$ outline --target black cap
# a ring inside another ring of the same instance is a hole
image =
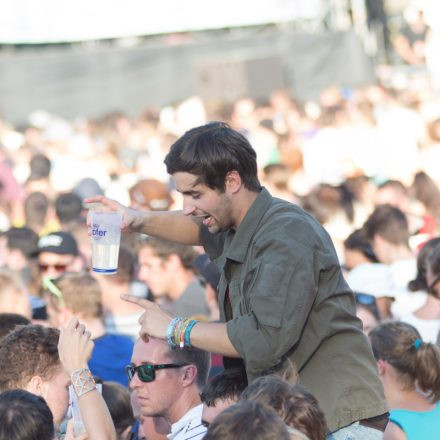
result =
[[[38,248],[36,254],[43,252],[49,252],[58,254],[63,255],[71,255],[78,256],[79,254],[77,243],[74,237],[70,233],[61,231],[59,232],[54,232],[40,238],[38,242]]]

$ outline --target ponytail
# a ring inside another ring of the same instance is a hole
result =
[[[417,384],[420,389],[427,394],[428,398],[434,403],[440,400],[440,348],[431,343],[421,343],[420,347],[416,351],[415,361],[416,381]]]
[[[429,398],[434,403],[440,400],[440,349],[433,344],[422,342],[420,335],[416,329],[409,324],[402,322],[388,322],[377,326],[369,334],[374,356],[376,360],[382,359],[386,361],[396,369],[400,376],[400,381],[405,388],[412,389],[417,385]]]

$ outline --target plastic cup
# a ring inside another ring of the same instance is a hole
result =
[[[92,222],[92,270],[97,273],[106,274],[113,274],[117,272],[118,261],[121,231],[120,227],[122,219],[122,215],[117,212],[92,212],[91,216]]]

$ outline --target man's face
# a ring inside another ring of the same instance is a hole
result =
[[[46,401],[53,415],[55,427],[59,427],[66,413],[69,403],[69,395],[68,388],[71,382],[69,376],[61,365],[60,365],[55,375],[44,384],[44,391],[42,396]]]
[[[184,172],[176,172],[173,176],[175,181],[177,190],[183,195],[183,211],[184,215],[192,216],[202,222],[208,228],[209,232],[214,233],[221,231],[225,231],[234,226],[234,222],[232,208],[232,202],[227,192],[222,193],[216,190],[210,188],[204,184],[197,183],[198,176]]]
[[[141,281],[145,282],[154,295],[154,296],[159,297],[166,295],[169,291],[170,283],[174,283],[175,279],[175,274],[168,261],[158,257],[153,248],[146,246],[140,249],[138,257],[139,263],[139,270],[138,277]]]
[[[224,410],[232,405],[237,403],[237,401],[232,399],[225,399],[227,400],[220,399],[215,400],[215,405],[211,406],[207,406],[204,402],[203,407],[202,417],[201,419],[204,426],[208,427],[212,422],[218,414],[219,414]]]
[[[164,417],[171,423],[176,422],[183,414],[177,413],[182,402],[179,402],[183,390],[181,380],[184,367],[181,368],[156,370],[154,382],[142,382],[139,378],[137,372],[130,382],[129,387],[135,393],[140,409],[141,416],[159,416]],[[149,342],[147,343],[140,339],[135,344],[131,361],[136,366],[144,364],[151,364],[153,365],[174,363],[168,356],[168,347],[166,342],[150,338]]]
[[[59,254],[51,252],[41,252],[38,256],[38,263],[40,270],[41,276],[44,277],[55,278],[65,272],[73,270],[73,266],[75,261],[75,256],[68,254]]]

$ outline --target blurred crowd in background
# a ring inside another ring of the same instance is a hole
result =
[[[30,114],[26,124],[17,125],[0,118],[0,317],[13,313],[23,316],[26,321],[53,327],[65,326],[73,315],[85,323],[95,341],[95,349],[89,365],[93,375],[128,386],[123,366],[128,364],[139,329],[138,320],[142,311],[135,305],[121,301],[120,294],[128,293],[155,301],[174,315],[219,320],[215,289],[220,274],[200,248],[189,248],[146,236],[125,235],[122,240],[117,274],[112,277],[91,273],[91,246],[86,223],[87,207],[82,201],[88,197],[101,194],[143,211],[181,209],[181,197],[167,174],[163,160],[173,142],[187,130],[213,120],[225,121],[245,135],[256,150],[261,182],[272,195],[298,204],[317,218],[331,236],[349,285],[355,293],[358,313],[367,334],[382,322],[403,321],[415,327],[425,343],[439,344],[440,319],[440,98],[436,89],[439,79],[426,69],[424,46],[430,32],[419,15],[393,39],[394,53],[404,65],[390,83],[386,67],[378,71],[378,84],[355,89],[327,87],[316,101],[300,102],[286,90],[274,90],[265,102],[246,97],[227,103],[206,103],[198,96],[161,108],[148,108],[136,117],[115,111],[94,119],[82,117],[69,121],[41,109]],[[220,360],[213,355],[211,376],[222,370]],[[385,34],[384,47],[391,43]]]

